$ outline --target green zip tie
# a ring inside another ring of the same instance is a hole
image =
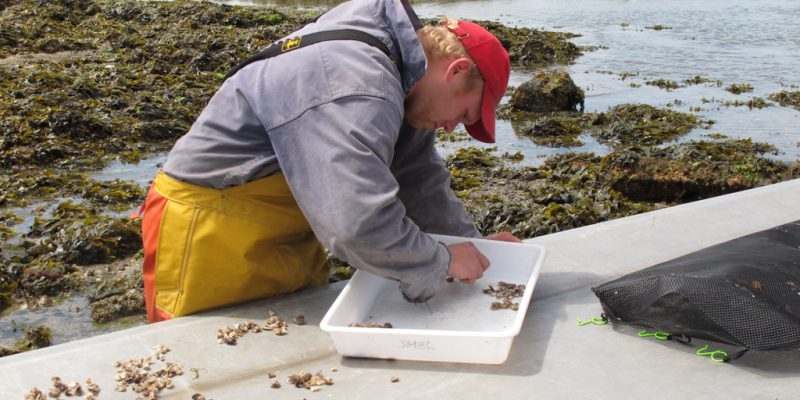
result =
[[[580,326],[584,326],[590,324],[590,323],[596,325],[604,325],[608,323],[607,319],[601,316],[599,317],[594,317],[590,319],[585,321],[581,321],[580,319],[577,319],[577,325]]]
[[[728,361],[728,354],[725,352],[720,350],[710,351],[705,351],[710,346],[706,345],[705,346],[697,350],[696,353],[699,356],[709,356],[713,362],[720,363]],[[714,357],[719,354],[722,354],[722,358],[716,358]]]
[[[642,330],[642,331],[638,333],[638,336],[643,337],[647,337],[651,336],[654,337],[659,340],[667,340],[670,338],[670,334],[666,332],[657,331],[648,333],[647,330]]]

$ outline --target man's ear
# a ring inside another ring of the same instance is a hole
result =
[[[473,66],[473,63],[470,59],[463,57],[454,60],[450,62],[447,71],[447,79],[449,79],[466,73],[470,71]]]

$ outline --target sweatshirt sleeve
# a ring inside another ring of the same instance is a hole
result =
[[[398,140],[392,169],[400,185],[399,197],[407,209],[408,215],[424,232],[467,237],[482,237],[466,211],[462,203],[455,195],[450,187],[451,174],[436,151],[434,144],[435,134],[432,130],[417,130],[404,123]]]
[[[396,106],[384,99],[370,96],[349,96],[308,109],[298,118],[270,131],[269,135],[281,168],[296,200],[320,242],[334,254],[356,267],[400,282],[400,288],[410,301],[424,301],[435,295],[444,283],[450,260],[448,249],[423,232],[407,215],[406,209],[398,196],[399,186],[390,168],[394,155],[394,147],[402,122],[402,116]]]

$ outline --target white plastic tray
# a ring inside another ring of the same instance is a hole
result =
[[[443,289],[426,304],[409,303],[402,296],[398,288],[398,283],[363,271],[357,271],[327,312],[320,324],[322,330],[329,332],[338,352],[345,356],[431,361],[500,364],[507,359],[514,337],[519,333],[545,256],[545,249],[539,245],[437,235],[431,236],[446,244],[470,241],[490,260],[491,265],[482,278],[471,286],[457,282],[445,283]],[[524,296],[512,299],[519,304],[519,311],[508,309],[491,310],[491,303],[499,300],[481,292],[491,284],[496,288],[499,281],[526,285]],[[370,323],[392,323],[392,329],[376,328],[350,327],[351,323]]]

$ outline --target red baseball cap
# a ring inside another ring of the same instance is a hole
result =
[[[465,127],[468,133],[477,140],[487,143],[495,143],[495,112],[507,88],[510,72],[510,61],[508,53],[497,38],[491,33],[479,25],[468,21],[458,21],[458,25],[449,25],[448,29],[457,35],[465,49],[475,63],[484,80],[484,87],[482,97],[482,115],[480,120],[474,124]]]

